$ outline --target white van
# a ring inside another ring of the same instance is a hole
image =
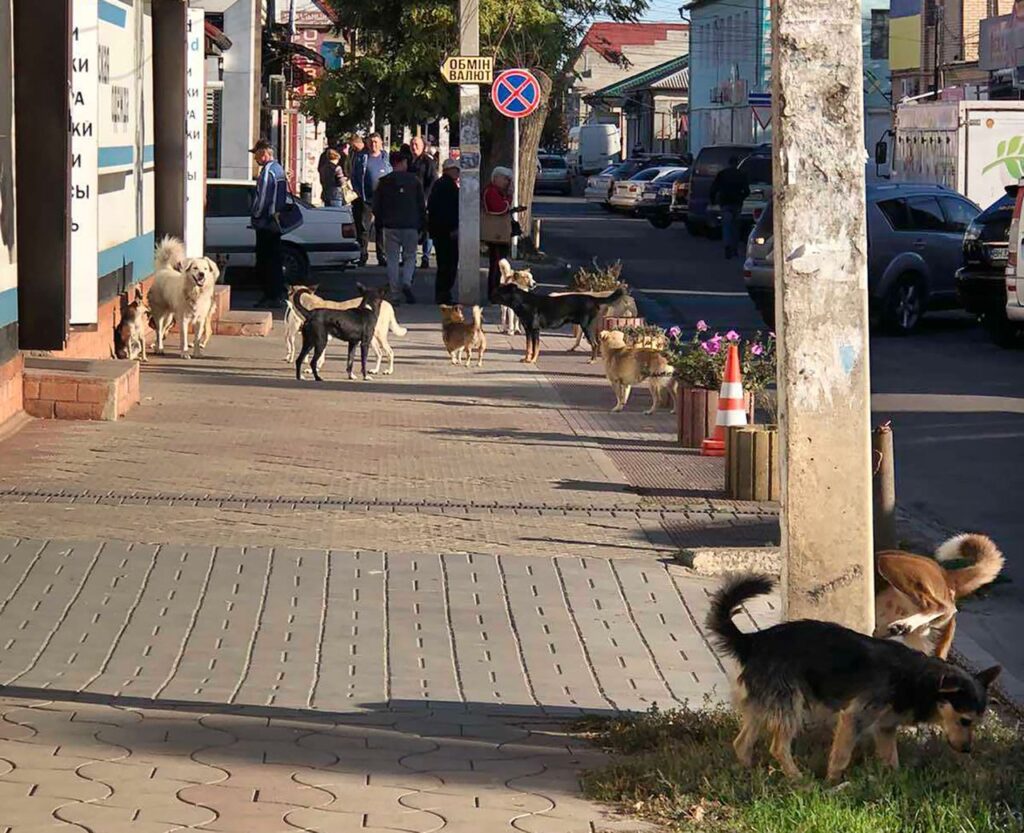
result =
[[[569,148],[567,156],[567,164],[572,175],[589,175],[601,171],[620,158],[621,150],[621,140],[618,128],[610,124],[586,124],[569,129]]]
[[[995,342],[1001,346],[1012,346],[1017,344],[1024,328],[1024,224],[1021,220],[1024,213],[1024,177],[1018,181],[1018,187],[1009,235],[1008,261],[1005,272],[1006,304],[1006,321],[1004,327],[991,333]]]

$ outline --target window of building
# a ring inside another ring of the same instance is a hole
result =
[[[875,60],[888,60],[889,54],[889,11],[884,9],[876,9],[871,11],[870,48],[870,59]]]

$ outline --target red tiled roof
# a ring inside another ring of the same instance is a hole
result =
[[[580,48],[590,46],[608,60],[614,60],[623,53],[625,46],[650,46],[667,39],[669,31],[688,31],[689,25],[685,23],[626,23],[603,22],[592,24],[582,40]]]

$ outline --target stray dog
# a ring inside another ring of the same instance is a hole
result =
[[[317,287],[296,285],[290,288],[285,319],[285,340],[287,353],[285,360],[290,363],[294,362],[296,351],[296,339],[301,329],[304,319],[295,309],[296,304],[301,303],[306,310],[323,309],[341,310],[358,308],[362,303],[362,297],[337,302],[324,299],[315,294]],[[375,375],[381,371],[382,359],[386,356],[389,363],[383,375],[391,375],[394,370],[394,352],[388,341],[388,333],[404,338],[408,331],[398,323],[393,305],[387,300],[382,300],[372,345],[376,355],[376,367],[370,372]],[[326,357],[325,352],[321,357],[319,370],[321,370]]]
[[[741,765],[750,767],[757,738],[766,730],[771,738],[770,751],[788,777],[795,778],[802,775],[792,756],[792,742],[814,710],[838,715],[828,763],[827,779],[839,781],[849,764],[859,738],[871,734],[878,759],[894,769],[898,767],[896,727],[929,722],[940,727],[953,750],[970,752],[974,728],[986,710],[988,688],[1002,670],[998,665],[974,675],[937,657],[930,657],[893,641],[873,638],[833,623],[810,620],[790,621],[754,633],[741,633],[732,620],[733,610],[747,600],[769,592],[775,583],[768,576],[746,576],[730,578],[713,597],[706,624],[721,648],[738,660],[742,668],[737,683],[737,705],[743,723],[733,745]]]
[[[616,404],[612,411],[618,412],[623,410],[629,398],[632,386],[645,382],[651,394],[652,404],[645,414],[650,415],[656,412],[660,404],[670,400],[674,411],[676,402],[676,387],[673,377],[673,368],[662,352],[654,349],[626,346],[624,333],[617,330],[606,330],[599,334],[600,349],[604,360],[606,375],[616,396]]]
[[[148,328],[150,311],[143,297],[143,293],[139,290],[136,294],[134,300],[128,304],[126,310],[114,332],[114,357],[121,359],[148,361],[146,342],[146,332]]]
[[[536,363],[539,353],[540,332],[542,328],[557,328],[569,323],[580,325],[592,349],[596,350],[598,342],[594,330],[602,300],[586,294],[570,294],[559,296],[545,296],[526,292],[513,284],[498,285],[495,291],[495,300],[513,310],[526,331],[526,354],[522,361],[528,363]],[[612,302],[625,294],[625,289],[621,287],[612,292],[603,302]]]
[[[876,593],[876,637],[901,636],[906,644],[921,651],[945,659],[952,645],[957,611],[956,602],[993,581],[1002,569],[1005,558],[991,539],[979,534],[956,535],[939,546],[934,559],[901,551],[886,551],[878,553],[876,561],[877,570],[885,585]],[[940,563],[961,559],[971,562],[970,566],[959,569],[946,569]]]
[[[482,366],[483,357],[487,344],[482,324],[482,309],[478,306],[472,307],[472,322],[466,322],[462,305],[441,305],[442,333],[444,343],[453,364],[460,364],[464,352],[467,367],[471,366],[473,349],[478,351],[478,367]]]
[[[299,303],[294,307],[304,320],[301,331],[303,338],[302,348],[295,363],[297,379],[301,380],[303,363],[309,353],[314,351],[310,364],[314,379],[318,382],[322,381],[319,372],[319,364],[329,336],[348,343],[347,372],[350,380],[356,379],[353,368],[356,345],[360,346],[362,379],[369,380],[366,363],[368,347],[372,340],[382,302],[386,299],[388,291],[387,287],[372,289],[357,283],[357,287],[362,293],[360,306],[354,309],[342,310],[321,309],[308,311]]]
[[[536,287],[536,282],[533,277],[531,269],[524,269],[514,270],[507,259],[503,258],[499,261],[500,279],[500,284],[513,284],[528,293]],[[502,306],[500,310],[501,314],[499,332],[512,335],[523,331],[518,319],[510,308]]]
[[[181,334],[181,358],[190,358],[190,327],[196,325],[196,354],[201,355],[212,333],[211,321],[215,286],[221,272],[214,262],[207,257],[185,259],[181,242],[166,236],[157,248],[156,257],[158,267],[148,297],[150,312],[156,334],[156,351],[162,354],[166,335],[173,323],[177,321]]]
[[[571,294],[586,294],[604,300],[615,290],[601,290],[599,291],[564,291],[550,293],[550,297],[558,297]],[[618,311],[616,317],[633,317],[637,315],[637,310],[635,300],[629,296],[621,299],[625,308]],[[583,330],[577,325],[573,325],[573,331],[574,343],[568,348],[567,352],[572,352],[579,348],[583,338]],[[603,304],[599,312],[599,318],[602,319],[608,316],[607,304]],[[591,362],[596,360],[597,351],[592,351]]]

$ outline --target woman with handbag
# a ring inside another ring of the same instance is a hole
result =
[[[508,168],[499,166],[493,169],[490,184],[485,188],[482,196],[483,204],[483,211],[481,215],[481,240],[488,245],[489,262],[488,279],[488,298],[492,301],[500,280],[499,262],[510,255],[512,232],[512,204],[511,189],[513,172]]]
[[[326,151],[327,161],[324,173],[324,204],[333,207],[343,207],[346,203],[343,196],[343,189],[346,183],[346,179],[341,164],[341,154],[336,150],[332,148]]]

